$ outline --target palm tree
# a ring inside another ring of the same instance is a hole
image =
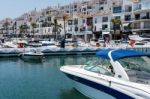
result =
[[[116,30],[121,30],[121,26],[122,26],[121,20],[117,18],[113,18],[111,21],[113,25],[114,37],[115,40],[116,38]]]
[[[24,32],[25,34],[25,30],[24,25],[20,25],[19,28],[19,32],[20,30],[21,35],[21,37]]]
[[[53,26],[53,32],[55,37],[54,38],[56,41],[58,36],[58,34],[59,36],[62,28],[61,24],[58,24],[57,19],[54,19],[54,23],[50,24]]]
[[[23,24],[22,26],[21,24],[19,28],[20,32],[21,33],[27,33],[28,26],[26,25],[28,24]],[[23,36],[23,35],[24,34],[20,35]]]
[[[64,34],[66,39],[66,24],[65,24],[67,19],[69,19],[69,15],[68,14],[64,14],[63,16],[64,26]]]
[[[37,24],[35,23],[31,23],[33,33],[33,37],[34,37],[35,29],[37,26]]]

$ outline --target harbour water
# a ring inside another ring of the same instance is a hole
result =
[[[88,99],[73,88],[73,86],[71,82],[63,73],[59,71],[60,66],[64,65],[75,64],[83,64],[87,61],[92,59],[96,56],[67,56],[63,57],[59,56],[51,56],[49,57],[45,57],[42,62],[36,61],[24,61],[18,58],[1,58],[0,61],[0,99]]]

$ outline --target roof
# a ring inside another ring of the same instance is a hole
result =
[[[110,56],[109,58],[108,54],[111,50],[112,51],[111,54],[111,56],[114,61],[125,58],[130,57],[146,56],[150,56],[150,53],[146,53],[138,51],[133,50],[121,49],[116,50],[110,49],[103,49],[99,51],[96,53],[96,55],[97,57],[110,60]]]

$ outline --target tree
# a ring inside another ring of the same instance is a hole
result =
[[[23,33],[27,33],[28,26],[26,25],[28,24],[22,24],[24,25],[20,25],[19,29],[21,34],[22,37],[23,35]]]
[[[64,14],[63,16],[64,26],[64,34],[66,39],[66,24],[65,24],[67,19],[69,19],[69,15],[68,14]]]
[[[24,25],[20,25],[19,28],[19,32],[20,30],[21,35],[21,37],[24,32],[25,34],[25,30]]]
[[[121,30],[122,25],[121,20],[117,18],[113,18],[111,21],[113,25],[114,37],[115,40],[116,38],[116,30]]]
[[[36,23],[31,23],[33,34],[33,38],[35,33],[35,27],[36,29],[37,25]]]
[[[57,19],[54,19],[54,23],[51,24],[53,27],[54,39],[57,40],[58,38],[58,34],[59,36],[62,28],[61,24],[58,24]]]

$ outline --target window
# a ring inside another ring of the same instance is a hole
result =
[[[125,8],[125,12],[131,12],[132,10],[132,5],[126,5]]]
[[[51,17],[46,18],[49,20],[47,21],[51,21]]]
[[[78,11],[76,10],[78,9],[74,9],[74,12]]]
[[[66,11],[66,13],[69,13],[69,11]]]
[[[72,31],[72,27],[71,26],[68,30],[68,31]]]
[[[68,20],[68,25],[72,25],[73,24],[72,20]]]
[[[142,6],[141,4],[136,4],[135,2],[134,7],[134,11],[139,10],[143,7]]]
[[[84,27],[83,26],[82,31],[85,31],[86,29],[86,27]]]
[[[139,20],[140,18],[140,14],[135,14],[135,20]]]
[[[87,9],[92,9],[92,7],[90,6],[88,6]]]
[[[102,20],[102,22],[108,22],[108,17],[103,17]]]
[[[74,25],[78,25],[78,19],[75,19],[74,21]]]
[[[83,8],[83,11],[86,11],[86,8]]]
[[[97,22],[97,18],[95,18],[95,25]]]
[[[105,8],[101,7],[100,6],[99,10],[103,10]]]
[[[130,21],[131,19],[131,15],[125,15],[125,21]]]
[[[118,7],[113,7],[113,13],[121,13],[122,11],[122,7],[120,6],[116,6]]]
[[[140,29],[140,23],[134,23],[134,29]]]
[[[85,23],[85,19],[83,19],[83,23]]]
[[[96,31],[97,30],[95,25],[94,27],[94,31]]]
[[[113,68],[109,61],[107,60],[99,59],[94,60],[90,61],[85,64],[86,66],[84,68],[85,70],[100,74],[108,75],[109,76],[113,76]]]
[[[108,25],[106,24],[104,25],[102,25],[102,30],[106,30],[108,27]]]
[[[78,31],[78,27],[75,27],[75,31]]]
[[[74,5],[74,8],[77,8],[77,5]]]
[[[145,29],[149,29],[150,27],[150,22],[144,22],[144,27]]]
[[[150,19],[150,13],[148,11],[146,14],[146,18],[149,19]]]

